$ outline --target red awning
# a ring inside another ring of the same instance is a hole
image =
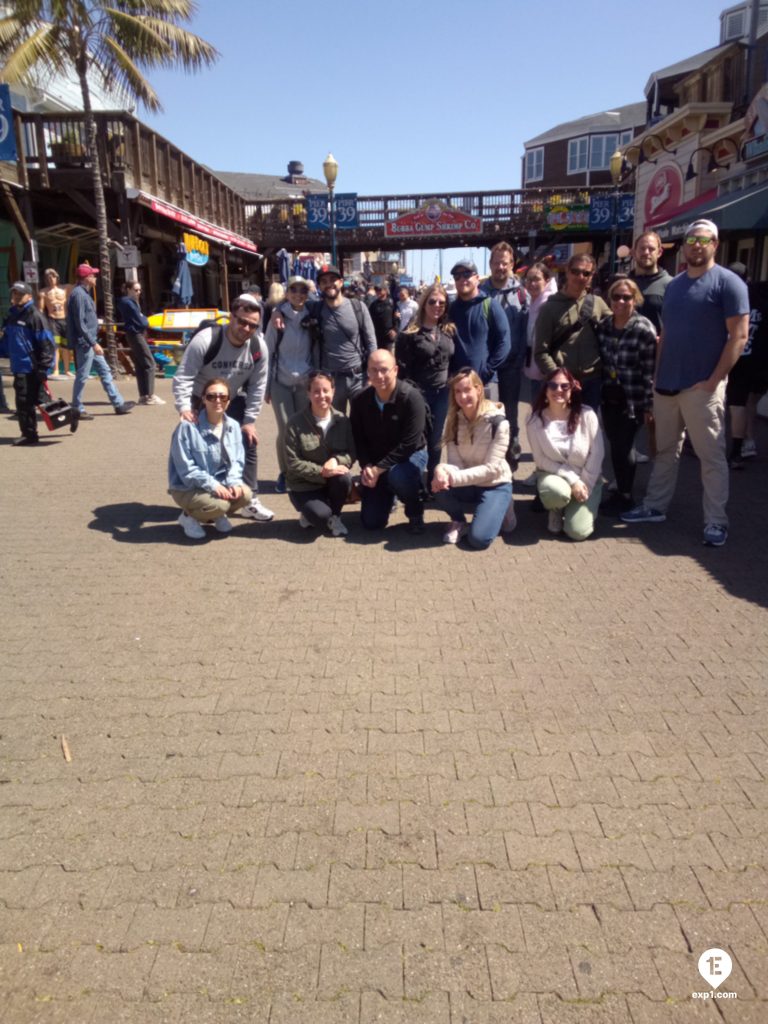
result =
[[[180,224],[213,241],[241,249],[249,253],[258,254],[258,248],[254,243],[245,237],[213,224],[169,203],[138,189],[130,188],[126,190],[127,197],[136,201],[157,213]]]

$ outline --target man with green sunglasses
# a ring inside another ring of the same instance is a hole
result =
[[[662,308],[662,330],[658,352],[653,411],[656,428],[656,455],[644,502],[621,516],[626,523],[663,522],[674,493],[685,430],[700,461],[703,491],[704,545],[719,547],[727,541],[728,523],[726,508],[729,491],[729,474],[725,443],[725,387],[728,374],[747,342],[750,308],[747,287],[736,275],[715,262],[718,245],[718,227],[710,220],[698,220],[689,225],[684,237],[683,253],[687,269],[675,277],[666,290]]]

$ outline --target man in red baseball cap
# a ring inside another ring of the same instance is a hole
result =
[[[116,414],[121,415],[129,413],[135,403],[125,402],[115,384],[102,347],[98,342],[98,320],[95,302],[91,295],[99,270],[84,262],[76,268],[77,283],[70,294],[67,304],[67,335],[69,346],[75,353],[76,372],[72,400],[73,417],[70,429],[74,433],[83,419],[91,420],[95,417],[86,412],[82,400],[82,394],[92,368],[96,371]]]

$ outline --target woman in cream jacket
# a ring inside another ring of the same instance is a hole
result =
[[[500,532],[511,532],[516,524],[512,495],[511,470],[505,456],[509,443],[510,428],[502,405],[485,400],[482,381],[474,370],[465,366],[449,382],[449,405],[443,438],[447,459],[436,467],[431,485],[439,506],[451,516],[451,521],[444,534],[444,543],[456,544],[464,535],[472,548],[486,549]],[[472,513],[472,522],[469,526],[464,515],[468,511]]]

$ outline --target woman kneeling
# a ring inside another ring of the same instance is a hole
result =
[[[602,488],[601,472],[604,455],[604,446],[597,416],[591,407],[581,405],[581,387],[568,370],[560,368],[551,373],[534,403],[527,424],[528,439],[536,467],[538,491],[543,505],[549,512],[548,529],[553,533],[565,532],[572,540],[584,540],[592,534]]]
[[[305,528],[314,527],[320,530],[327,530],[335,537],[345,536],[348,531],[340,519],[341,510],[349,495],[351,484],[350,470],[355,458],[354,446],[349,419],[333,407],[334,385],[330,375],[322,371],[314,371],[309,374],[308,390],[310,406],[289,419],[284,440],[284,460],[286,467],[286,480],[290,499],[294,507],[300,514],[299,524]]]
[[[203,396],[203,405],[195,422],[183,421],[178,424],[172,438],[169,462],[169,494],[182,510],[178,522],[188,537],[198,539],[205,537],[204,525],[212,523],[220,533],[229,533],[232,528],[228,515],[246,506],[251,501],[252,491],[242,480],[245,456],[240,424],[226,415],[230,397],[229,384],[225,379],[215,378],[207,382]]]
[[[449,404],[443,439],[448,460],[435,468],[432,485],[439,507],[448,512],[452,520],[444,534],[443,543],[456,544],[463,535],[475,549],[487,549],[499,532],[511,532],[516,524],[512,495],[511,470],[505,457],[509,443],[510,430],[502,405],[485,399],[482,381],[474,370],[465,366],[449,381]],[[465,514],[468,510],[473,516],[471,524],[467,526]]]

